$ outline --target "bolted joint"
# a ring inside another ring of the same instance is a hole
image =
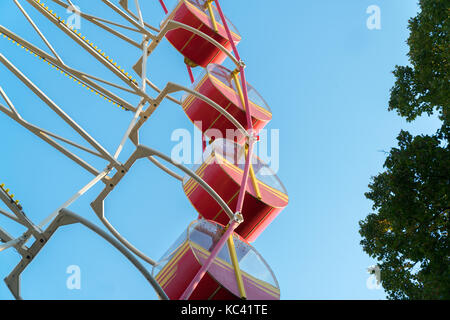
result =
[[[194,68],[198,66],[196,63],[186,57],[184,59],[184,63],[192,68]]]
[[[244,68],[245,70],[246,66],[245,62],[244,62],[242,59],[238,61],[240,67]]]
[[[248,130],[247,144],[248,144],[249,146],[250,142],[255,143],[259,141],[260,139],[259,135],[253,130]]]
[[[233,217],[233,221],[238,223],[239,224],[240,224],[244,222],[244,218],[242,214],[240,213],[242,212],[236,212]]]
[[[119,172],[121,173],[119,174],[125,175],[128,171],[128,169],[123,165],[120,167],[121,168],[116,171]]]
[[[233,77],[240,74],[240,68],[238,67],[233,71],[231,73],[232,78]]]
[[[253,130],[250,134],[249,140],[250,138],[254,143],[259,141],[260,138],[258,134],[256,134]]]

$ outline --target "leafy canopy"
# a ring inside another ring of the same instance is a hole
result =
[[[450,252],[448,235],[450,203],[449,197],[450,184],[449,113],[450,94],[449,85],[449,24],[450,2],[445,0],[420,0],[420,14],[409,21],[410,38],[408,39],[410,66],[396,66],[394,73],[396,81],[391,91],[389,110],[394,110],[410,122],[425,113],[430,115],[437,111],[443,125],[434,136],[423,135],[414,137],[403,130],[398,137],[398,147],[391,150],[384,164],[385,171],[372,178],[366,197],[373,201],[373,213],[360,223],[361,244],[365,252],[379,261],[383,286],[390,299],[450,299]]]

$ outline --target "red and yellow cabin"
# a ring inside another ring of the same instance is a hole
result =
[[[214,20],[213,20],[208,9],[206,0],[179,0],[175,8],[166,18],[162,25],[167,21],[172,20],[179,22],[194,28],[214,39],[229,51],[231,51],[232,47],[228,39],[227,34],[222,21],[216,8],[212,3],[211,7],[214,15]],[[167,40],[190,62],[191,66],[199,65],[205,67],[210,63],[216,63],[220,64],[226,59],[227,55],[209,41],[185,29],[180,28],[170,31],[166,35]],[[228,24],[234,41],[236,45],[240,42],[241,38],[235,27],[227,20]]]
[[[257,157],[253,155],[252,164],[256,179],[253,181],[249,175],[242,212],[244,220],[235,231],[247,241],[253,242],[288,204],[288,195],[282,183],[273,171]],[[245,148],[229,140],[218,139],[206,148],[203,156],[204,162],[194,167],[193,171],[212,187],[215,191],[228,205],[232,210],[236,208],[242,181],[245,162]],[[215,200],[192,178],[186,177],[183,182],[183,190],[191,203],[203,218],[227,225],[229,221],[229,217]],[[257,183],[261,198],[259,198],[253,182]]]
[[[193,84],[194,90],[211,99],[229,113],[245,128],[247,128],[246,110],[242,103],[231,71],[225,67],[215,64],[209,64],[202,76]],[[218,111],[202,100],[191,94],[183,96],[182,107],[189,119],[209,138],[216,138],[218,129],[222,137],[233,141],[242,142],[244,137],[230,121]],[[272,119],[272,114],[268,105],[256,90],[249,84],[247,84],[249,101],[251,111],[254,130],[256,134]]]
[[[214,222],[202,219],[193,222],[183,234],[167,252],[153,269],[153,275],[171,300],[178,300],[206,261],[224,232],[224,227]],[[271,269],[258,252],[242,238],[235,234],[234,239],[237,255],[248,300],[280,300],[280,291],[278,283]],[[238,300],[240,296],[232,263],[230,258],[228,244],[226,244],[214,261],[206,274],[191,295],[188,300]]]

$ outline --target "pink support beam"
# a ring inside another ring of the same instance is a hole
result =
[[[160,3],[166,15],[167,13],[168,15],[168,10],[163,0],[159,0]]]
[[[224,246],[227,240],[233,233],[236,228],[237,228],[238,224],[236,221],[233,221],[218,242],[208,258],[205,263],[198,272],[195,277],[192,281],[189,286],[184,292],[180,298],[180,300],[187,300],[195,289],[206,273],[213,262]]]
[[[202,133],[202,144],[203,152],[206,150],[207,144],[205,137],[204,133],[203,135]]]
[[[245,193],[247,186],[248,179],[250,168],[250,162],[252,157],[253,149],[254,144],[253,139],[250,139],[247,157],[242,181],[241,185],[241,189],[239,194],[237,207],[235,212],[241,212],[243,205]],[[249,107],[249,103],[247,86],[244,67],[241,64],[240,71],[242,86],[244,96],[247,124],[247,129],[252,136],[253,133],[253,128],[251,111]],[[221,8],[219,0],[215,0],[216,5],[221,19],[223,23],[234,54],[237,60],[241,61],[240,55],[234,42],[226,19]]]
[[[186,290],[181,297],[181,300],[187,300],[190,296],[206,273],[224,245],[226,241],[238,225],[237,221],[233,221],[214,249],[206,262],[199,271]],[[241,212],[243,207],[245,193],[247,188],[248,180],[250,169],[250,162],[252,158],[254,142],[252,137],[249,142],[248,152],[247,156],[237,205],[235,213]],[[252,136],[253,134],[253,128],[251,111],[249,107],[249,101],[244,66],[240,65],[240,72],[245,105],[247,125],[247,129]],[[216,6],[226,31],[228,39],[232,47],[233,52],[237,60],[241,61],[239,53],[233,39],[226,19],[221,8],[219,0],[215,0]]]
[[[194,83],[195,81],[193,74],[192,69],[187,63],[186,65],[187,69],[190,79],[191,83]]]

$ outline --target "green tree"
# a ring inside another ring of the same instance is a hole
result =
[[[422,135],[414,137],[403,130],[398,137],[398,147],[391,150],[384,164],[385,171],[372,178],[366,197],[373,201],[373,213],[360,223],[361,244],[365,252],[379,261],[382,283],[390,299],[450,299],[450,251],[448,233],[449,229],[450,193],[449,105],[450,101],[449,79],[449,24],[450,2],[446,0],[420,0],[420,13],[409,21],[410,35],[408,41],[410,66],[396,66],[394,73],[396,81],[391,91],[389,110],[394,110],[410,122],[425,113],[429,115],[437,113],[442,121],[442,127],[432,136]]]

